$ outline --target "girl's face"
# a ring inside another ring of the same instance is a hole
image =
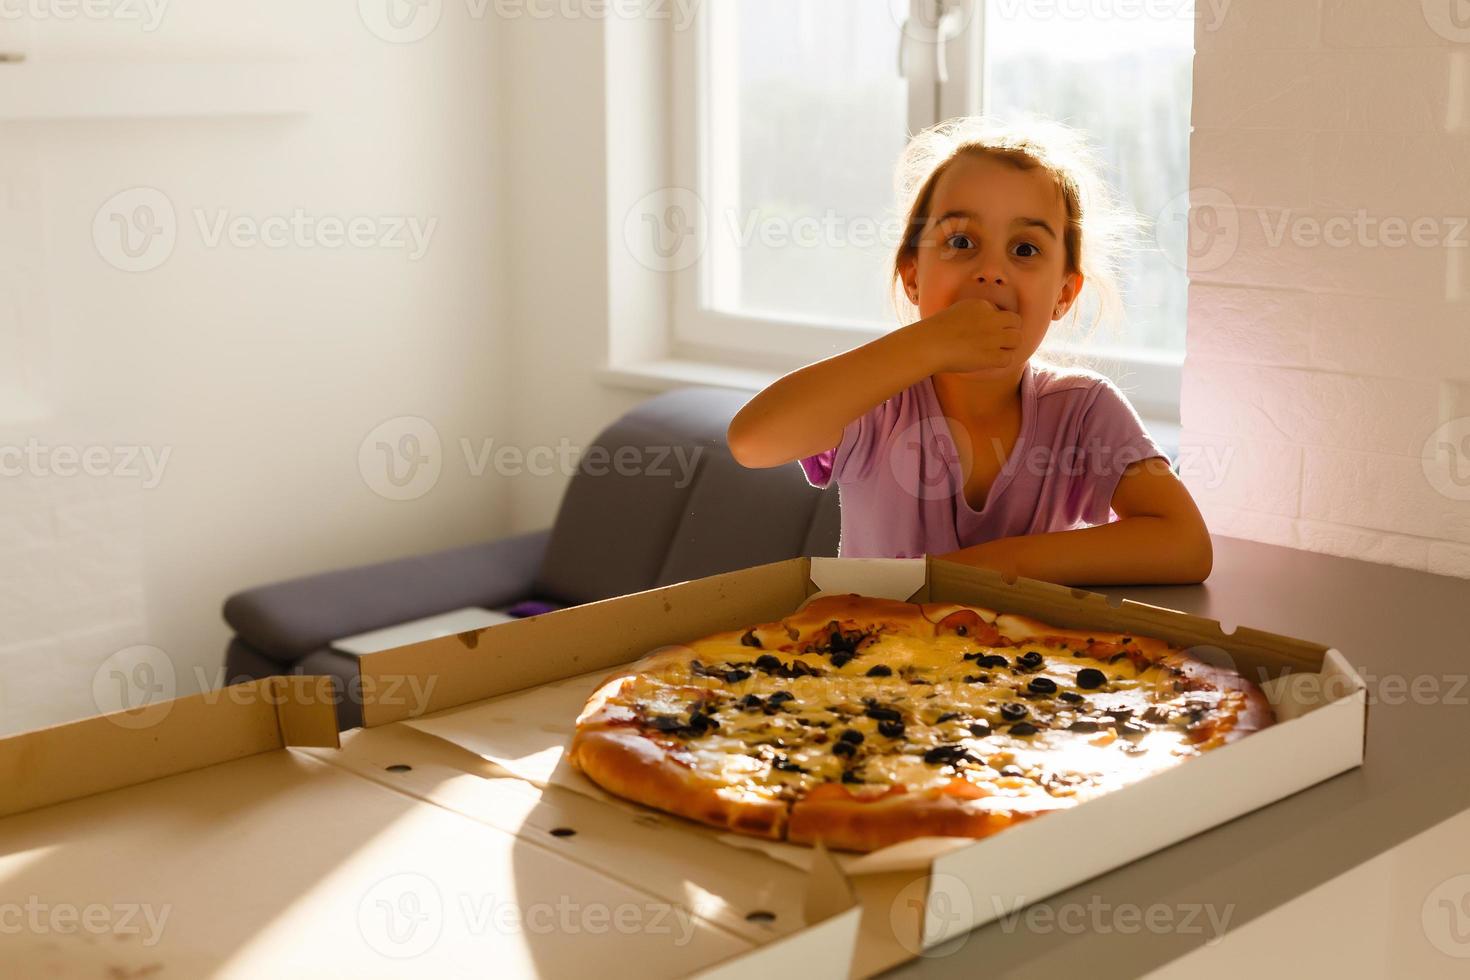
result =
[[[1061,192],[1043,169],[1022,170],[1008,163],[972,153],[963,153],[944,170],[934,187],[928,219],[921,233],[916,257],[910,257],[900,272],[905,289],[923,319],[963,299],[980,298],[1022,317],[1021,365],[1040,345],[1051,322],[1067,312],[1082,284],[1082,273],[1067,273],[1063,234],[1067,214]]]

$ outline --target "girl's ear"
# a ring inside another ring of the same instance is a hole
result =
[[[917,269],[916,257],[911,254],[900,259],[900,275],[905,293],[910,302],[917,306],[918,302]]]
[[[1084,281],[1084,275],[1080,271],[1072,273],[1068,276],[1058,297],[1054,314],[1054,318],[1059,318],[1069,310],[1080,290]]]

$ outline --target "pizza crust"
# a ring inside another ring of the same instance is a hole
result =
[[[1040,643],[1059,642],[1083,651],[1096,659],[1105,659],[1126,649],[1138,651],[1150,659],[1159,659],[1175,649],[1165,641],[1154,638],[1102,630],[1082,630],[1058,628],[1027,616],[1016,614],[1001,614],[995,623],[1000,632],[1017,643],[1032,642]]]
[[[786,838],[794,843],[813,845],[820,842],[833,849],[869,852],[917,837],[946,837],[985,838],[1021,822],[1068,805],[1058,801],[1029,798],[1018,800],[974,795],[972,786],[956,779],[949,787],[913,792],[894,792],[880,798],[868,800],[853,796],[837,786],[828,784],[839,793],[813,794],[793,804]]]
[[[675,760],[667,749],[632,728],[615,729],[585,729],[577,731],[569,751],[569,761],[600,786],[621,797],[720,828],[770,839],[783,839],[787,822],[788,804],[781,800],[763,799],[748,793],[730,792],[713,780],[703,779],[689,767]]]
[[[802,645],[827,634],[833,621],[843,628],[877,629],[881,631],[898,632],[911,631],[927,623],[918,606],[908,602],[849,593],[823,595],[810,598],[803,607],[780,621],[784,628],[773,632],[785,632],[789,644]]]
[[[1222,741],[1218,744],[1225,744],[1273,724],[1275,720],[1274,708],[1259,686],[1231,668],[1206,661],[1186,650],[1162,657],[1162,662],[1175,669],[1186,690],[1195,689],[1230,692],[1239,698],[1240,705],[1229,726],[1221,729]]]

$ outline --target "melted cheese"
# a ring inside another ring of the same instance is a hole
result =
[[[1151,665],[1140,672],[1128,658],[1103,663],[1066,646],[1037,643],[990,648],[956,635],[922,638],[890,631],[865,642],[850,661],[836,668],[827,655],[742,645],[738,630],[695,643],[684,658],[669,658],[613,687],[607,698],[640,714],[645,724],[659,717],[683,725],[696,707],[719,723],[704,732],[688,728],[661,734],[676,757],[732,795],[794,799],[822,783],[841,781],[848,770],[862,781],[845,783],[857,795],[894,785],[915,791],[948,786],[957,778],[970,783],[981,806],[1029,808],[1063,806],[1128,784],[1201,751],[1187,729],[1190,708],[1210,710],[1220,702],[1218,692],[1176,692],[1167,668]],[[798,660],[822,672],[820,676],[784,677],[753,666],[761,654],[771,654],[788,666]],[[894,738],[879,732],[879,721],[863,713],[871,703],[900,713],[903,731]],[[1036,734],[1010,733],[1006,705],[1021,705]],[[1120,732],[1122,714],[1138,719],[1150,708],[1153,721],[1145,734]],[[792,696],[775,710],[740,705],[748,694],[766,700],[780,691]],[[1088,666],[1103,672],[1107,682],[1093,690],[1080,688],[1077,674]],[[925,753],[942,745],[967,754],[966,760],[925,761]],[[863,736],[847,756],[832,751],[847,729]],[[1032,650],[1044,657],[1040,670],[1019,669],[1019,657]],[[1008,667],[981,667],[973,655],[1004,655]],[[1055,683],[1055,693],[1028,692],[1036,677]],[[888,676],[866,677],[868,669],[881,664],[891,669]],[[1070,703],[1058,696],[1065,691],[1082,696],[1082,703]],[[718,674],[744,670],[749,676],[731,681]],[[1068,730],[1079,719],[1091,730]]]

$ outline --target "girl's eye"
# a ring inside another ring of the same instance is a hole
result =
[[[966,233],[953,233],[944,240],[950,248],[961,249],[969,249],[975,247],[972,239]],[[1020,257],[1026,258],[1035,257],[1040,254],[1040,248],[1029,242],[1021,242],[1018,247],[1032,249],[1030,254],[1023,253]]]

